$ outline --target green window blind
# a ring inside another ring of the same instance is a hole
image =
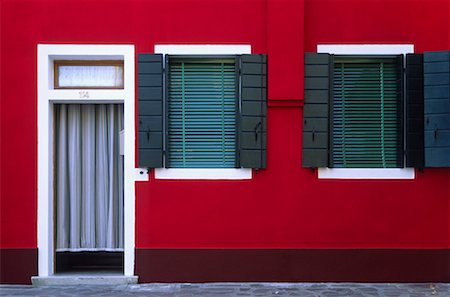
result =
[[[332,129],[332,166],[336,168],[396,168],[401,164],[400,156],[401,138],[401,106],[399,106],[399,97],[401,93],[401,82],[398,64],[396,59],[389,59],[335,58],[333,78]]]
[[[237,88],[236,71],[234,59],[170,59],[169,66],[168,137],[168,167],[177,168],[234,168],[236,164],[236,152],[237,130],[236,126],[237,110]]]

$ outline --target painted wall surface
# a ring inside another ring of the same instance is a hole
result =
[[[317,179],[316,172],[301,168],[301,136],[303,85],[303,52],[315,51],[317,43],[414,43],[417,52],[450,49],[448,1],[428,1],[390,0],[376,1],[288,0],[208,1],[204,0],[112,1],[1,0],[1,47],[0,173],[1,233],[0,248],[36,248],[37,184],[37,43],[123,43],[136,45],[136,53],[153,52],[154,43],[198,43],[251,44],[253,53],[269,53],[269,97],[271,106],[268,113],[268,169],[257,172],[251,181],[180,181],[154,180],[137,183],[136,212],[136,248],[450,248],[449,229],[450,169],[435,169],[417,173],[416,180],[400,181],[326,181]]]

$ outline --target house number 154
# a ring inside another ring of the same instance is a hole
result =
[[[89,92],[87,91],[79,91],[79,95],[80,99],[88,99],[89,97]]]

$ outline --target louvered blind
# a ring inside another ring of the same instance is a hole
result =
[[[236,152],[237,130],[236,126],[237,108],[237,85],[235,65],[234,59],[171,59],[169,63],[169,78],[168,87],[169,91],[168,112],[168,147],[167,166],[173,168],[234,168],[236,164]]]
[[[338,168],[389,168],[398,167],[401,162],[401,107],[399,103],[401,94],[401,82],[398,64],[396,59],[381,59],[335,58],[333,81],[332,126],[332,166]]]

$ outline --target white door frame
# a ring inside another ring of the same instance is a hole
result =
[[[63,45],[45,44],[39,44],[37,48],[38,68],[38,94],[37,98],[38,116],[38,213],[37,230],[38,252],[38,275],[43,277],[54,275],[54,237],[53,152],[53,107],[55,103],[124,103],[124,276],[134,276],[135,221],[135,180],[148,180],[148,175],[146,171],[135,168],[135,52],[134,45],[81,45],[67,44]],[[102,90],[96,89],[83,90],[75,89],[70,90],[53,89],[53,63],[54,59],[101,60],[124,60],[124,89],[116,90]]]

